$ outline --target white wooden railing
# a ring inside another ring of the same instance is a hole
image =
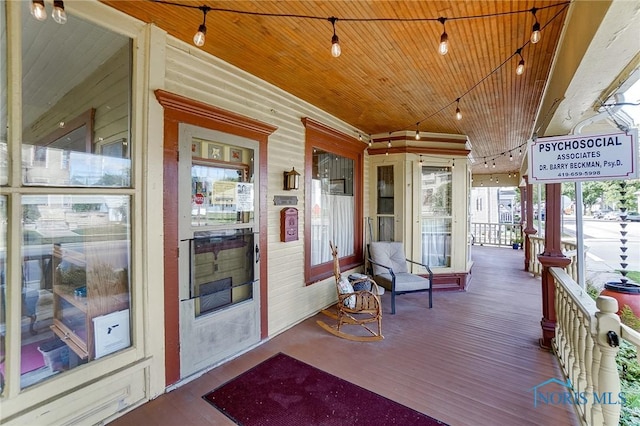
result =
[[[523,242],[522,224],[502,223],[483,223],[475,222],[471,224],[471,231],[473,244],[484,245],[507,246],[511,246],[515,241]]]
[[[574,406],[583,425],[606,426],[618,426],[620,417],[621,405],[624,398],[620,393],[620,380],[617,369],[616,358],[619,340],[623,339],[640,348],[640,333],[620,323],[620,318],[616,313],[618,309],[618,302],[611,297],[599,296],[596,302],[561,268],[550,268],[555,284],[556,336],[553,342],[553,347],[566,378],[570,380],[575,401]]]
[[[545,237],[529,236],[530,251],[529,268],[529,272],[533,273],[536,276],[540,276],[542,272],[542,266],[538,260],[538,255],[544,253]],[[561,249],[565,256],[571,259],[571,263],[565,267],[565,271],[571,276],[574,281],[578,281],[577,260],[578,262],[577,253],[577,245],[575,242],[567,241],[561,241]],[[585,255],[588,248],[585,247]]]

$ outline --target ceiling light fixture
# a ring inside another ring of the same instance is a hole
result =
[[[538,9],[534,7],[530,10],[534,17],[535,21],[534,25],[533,23],[531,38],[530,39],[531,43],[535,44],[539,42],[541,38],[540,28],[540,24],[537,19],[536,14],[536,13]]]
[[[201,47],[205,44],[206,32],[207,31],[206,26],[206,19],[207,13],[212,9],[207,6],[199,6],[198,8],[202,11],[203,15],[203,21],[201,25],[199,25],[198,30],[193,38],[193,42],[197,47]]]
[[[445,26],[446,18],[442,17],[439,17],[438,20],[441,23],[443,27],[443,32],[441,36],[438,51],[443,56],[447,54],[448,50],[448,35],[447,35]]]
[[[524,73],[525,67],[525,62],[521,54],[521,48],[518,48],[516,52],[520,57],[520,60],[516,69],[516,73],[517,75],[521,75]]]
[[[336,34],[335,29],[335,23],[339,19],[335,17],[331,17],[327,19],[331,22],[333,29],[333,35],[331,41],[332,45],[331,48],[331,52],[332,56],[336,58],[340,56],[341,54],[341,47],[339,42],[339,38]]]
[[[53,5],[52,17],[54,21],[61,25],[66,23],[67,22],[67,18],[64,6],[64,2],[61,0],[54,0]]]
[[[421,123],[417,122],[416,125],[416,129],[415,138],[416,140],[420,140],[421,136],[420,135],[419,124]]]
[[[457,98],[456,101],[456,111],[455,115],[457,120],[461,120],[462,119],[462,115],[460,110],[459,105],[460,98]]]
[[[30,8],[31,15],[37,20],[42,21],[46,20],[47,16],[44,4],[44,0],[32,0],[32,2]]]

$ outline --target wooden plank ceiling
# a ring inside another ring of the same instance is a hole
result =
[[[215,8],[207,13],[207,39],[202,49],[307,101],[343,120],[366,134],[381,134],[402,130],[415,131],[418,123],[421,131],[467,135],[472,145],[473,169],[474,174],[517,172],[520,164],[518,153],[532,133],[533,125],[567,10],[567,2],[542,0],[480,1],[242,1],[175,0],[189,8],[147,0],[130,1],[102,0],[106,4],[146,22],[152,22],[174,36],[190,44],[204,14],[197,7],[202,5]],[[341,57],[333,58],[330,53],[332,30],[328,17],[337,17],[336,30],[342,49]],[[437,51],[443,26],[438,17],[447,17],[445,24],[449,40],[449,53],[443,57]],[[534,21],[533,8],[538,8],[535,15],[542,28],[540,43],[528,43]],[[523,75],[516,75],[515,70],[520,59],[516,52],[521,47],[526,69]],[[455,117],[457,98],[463,117],[459,122]]]

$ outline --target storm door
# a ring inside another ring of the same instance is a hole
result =
[[[258,226],[259,211],[258,152],[259,145],[256,141],[212,130],[180,124],[179,182],[180,288],[180,354],[181,378],[187,377],[249,348],[260,341],[259,249]]]

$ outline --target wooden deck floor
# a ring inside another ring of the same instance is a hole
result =
[[[375,392],[452,425],[579,425],[572,406],[534,404],[533,387],[551,378],[563,379],[556,359],[552,354],[539,348],[541,310],[540,279],[522,271],[523,253],[512,249],[474,246],[473,253],[475,264],[468,292],[434,292],[434,309],[427,309],[427,293],[398,296],[396,315],[390,315],[390,294],[384,294],[383,341],[370,343],[351,342],[330,335],[314,323],[320,316],[308,319],[253,350],[209,372],[197,379],[138,408],[113,422],[115,426],[166,425],[233,425],[231,421],[201,398],[204,394],[278,352],[282,352]]]

